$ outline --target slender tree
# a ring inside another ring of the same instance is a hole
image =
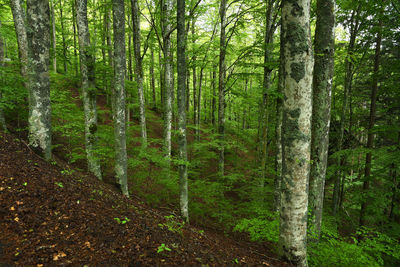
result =
[[[7,132],[7,128],[3,110],[3,101],[2,92],[0,89],[0,125],[3,132]],[[1,69],[5,66],[3,66],[4,56],[4,44],[2,36],[0,32],[0,73],[2,77],[1,79],[3,79],[3,69]],[[2,26],[0,20],[0,30]]]
[[[115,163],[116,179],[121,188],[122,193],[129,198],[127,179],[127,162],[126,139],[126,127],[125,123],[126,119],[125,108],[125,70],[126,61],[125,54],[125,17],[124,0],[112,0],[113,10],[113,20],[114,42],[114,123],[115,145],[116,162]]]
[[[82,90],[82,95],[85,118],[85,145],[88,164],[88,170],[95,175],[98,179],[102,179],[100,164],[99,159],[96,157],[95,152],[97,144],[97,117],[96,96],[95,73],[95,64],[90,43],[90,35],[88,26],[87,11],[87,0],[77,0],[77,21],[79,38],[80,62]]]
[[[335,38],[334,34],[335,18],[335,0],[317,0],[317,18],[314,45],[315,45],[313,83],[312,139],[311,142],[311,157],[312,161],[310,173],[310,188],[309,199],[310,221],[311,225],[308,227],[313,231],[312,239],[319,240],[321,228],[324,193],[325,178],[327,166],[331,102],[332,83],[334,67],[334,44]]]
[[[307,266],[306,238],[307,232],[308,181],[310,166],[311,120],[312,104],[311,100],[312,92],[312,79],[313,63],[310,28],[310,0],[300,0],[298,1],[283,1],[282,14],[282,32],[283,74],[283,85],[284,91],[282,137],[283,162],[282,175],[282,193],[280,215],[280,232],[279,241],[282,257],[299,266]]]
[[[142,62],[143,58],[141,54],[141,44],[140,21],[140,15],[139,11],[138,0],[131,0],[132,12],[133,37],[134,50],[135,60],[135,78],[137,86],[139,99],[140,122],[141,126],[142,146],[144,149],[147,145],[147,133],[146,126],[145,105],[145,101],[143,89],[143,71]]]
[[[375,46],[374,65],[372,82],[370,111],[368,130],[367,149],[372,149],[374,141],[374,134],[372,131],[375,124],[376,118],[376,106],[378,89],[380,61],[381,59],[381,53],[382,31],[382,22],[380,17],[380,21],[379,23]],[[368,197],[368,193],[370,186],[371,176],[372,154],[370,150],[366,156],[365,169],[363,187],[363,191],[365,196],[361,201],[361,206],[359,224],[361,226],[365,226],[367,220],[366,218],[368,214],[368,207],[372,198]]]
[[[224,145],[225,121],[225,89],[226,67],[225,61],[226,51],[226,0],[221,0],[219,14],[220,12],[220,45],[219,62],[218,95],[218,122],[219,146],[219,172],[220,176],[224,176],[224,155],[225,149]]]
[[[29,118],[29,144],[39,155],[43,155],[46,160],[51,160],[51,117],[50,94],[49,64],[50,30],[50,24],[49,20],[50,16],[49,2],[41,0],[29,0],[27,3],[27,21],[28,57],[29,61],[28,65],[29,71],[28,73],[29,85],[31,92],[31,110]]]
[[[178,125],[179,159],[181,162],[179,165],[180,189],[180,206],[182,215],[187,222],[189,221],[188,202],[188,184],[187,161],[187,150],[186,127],[186,75],[187,71],[186,62],[186,42],[185,19],[185,0],[177,0],[177,60],[178,82],[178,89],[177,93],[178,103]]]
[[[54,11],[55,7],[55,1],[53,0],[51,2],[51,14],[52,32],[52,44],[53,52],[52,56],[53,64],[53,71],[56,72],[57,70],[57,62],[56,43],[56,32],[55,13]]]

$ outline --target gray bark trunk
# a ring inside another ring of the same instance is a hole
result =
[[[215,126],[215,122],[216,122],[215,118],[216,102],[216,92],[215,88],[216,72],[216,65],[213,66],[212,77],[212,100],[211,117],[212,125]]]
[[[74,62],[75,74],[78,75],[78,71],[79,67],[77,51],[76,31],[76,8],[75,0],[72,0],[72,11],[73,19],[72,17],[73,27],[73,35],[74,53]]]
[[[31,0],[27,2],[27,26],[29,69],[28,76],[31,93],[31,110],[29,118],[29,144],[38,154],[43,155],[46,160],[51,160],[51,117],[50,94],[50,83],[48,66],[49,64],[50,30],[50,24],[49,20],[50,16],[49,1]]]
[[[312,79],[313,63],[310,28],[310,0],[301,0],[297,1],[283,1],[282,16],[283,51],[283,84],[284,92],[282,138],[283,142],[282,194],[280,216],[280,234],[279,241],[282,257],[299,266],[307,266],[307,254],[306,250],[308,193],[308,182],[310,167],[310,159],[312,96]]]
[[[51,9],[52,27],[52,43],[53,53],[52,57],[53,61],[53,71],[56,72],[57,72],[57,63],[56,56],[57,58],[56,47],[56,33],[55,16],[55,11],[54,13],[55,4],[54,0],[52,1],[51,2]]]
[[[64,26],[63,10],[62,1],[60,1],[60,15],[61,33],[62,37],[63,53],[63,65],[64,73],[67,73],[67,49],[65,33]]]
[[[225,87],[226,67],[225,63],[226,49],[226,32],[225,34],[226,28],[226,0],[221,0],[220,8],[219,13],[220,11],[220,23],[221,27],[220,38],[220,43],[219,66],[219,81],[218,79],[219,84],[218,119],[218,124],[219,146],[219,175],[224,177],[224,136],[225,128],[224,130],[225,120]]]
[[[171,139],[172,117],[172,104],[173,82],[173,67],[171,46],[172,46],[170,37],[172,26],[171,22],[172,2],[171,0],[165,0],[164,5],[163,12],[163,22],[164,30],[163,28],[164,62],[164,154],[169,163],[171,156]]]
[[[189,222],[188,201],[188,193],[187,150],[186,127],[186,87],[185,89],[186,81],[186,44],[185,21],[185,0],[177,0],[177,55],[178,87],[177,93],[178,109],[178,125],[179,159],[181,162],[179,165],[180,191],[180,204],[181,214],[185,221]]]
[[[149,70],[150,75],[150,79],[152,92],[153,106],[154,109],[158,108],[157,107],[156,97],[155,82],[154,64],[154,50],[151,43],[150,51],[151,49],[150,67],[150,72]]]
[[[126,63],[125,50],[125,17],[124,0],[112,0],[113,8],[113,20],[114,42],[114,105],[115,103],[114,110],[115,111],[114,118],[115,148],[116,159],[115,163],[116,179],[121,188],[122,193],[129,198],[127,179],[127,161],[126,138],[126,128],[125,121],[126,123],[125,105],[125,68]]]
[[[329,129],[330,121],[331,101],[332,83],[334,68],[334,46],[335,38],[334,34],[335,20],[335,0],[317,0],[317,18],[315,36],[315,46],[313,82],[313,102],[312,125],[311,158],[312,161],[310,173],[310,188],[309,197],[310,223],[309,228],[312,233],[311,239],[318,241],[320,236],[321,228],[323,206],[325,178],[326,174],[329,142]]]
[[[85,145],[88,164],[88,170],[95,175],[98,179],[102,179],[100,163],[95,153],[97,145],[97,119],[96,96],[94,61],[94,56],[93,58],[90,42],[90,38],[87,15],[87,0],[77,0],[77,18],[80,56],[80,60],[82,91],[82,96],[85,118]]]
[[[142,141],[142,148],[147,148],[147,132],[146,128],[145,105],[145,101],[143,89],[143,72],[141,50],[141,46],[140,41],[141,43],[140,26],[140,15],[139,11],[138,0],[131,0],[132,10],[133,39],[134,46],[135,66],[135,78],[137,86],[138,91],[140,120]]]

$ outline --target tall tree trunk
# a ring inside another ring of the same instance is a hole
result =
[[[216,76],[216,65],[213,65],[212,78],[212,102],[211,113],[211,117],[212,125],[215,126],[216,121],[215,117],[216,103],[216,92],[215,88],[216,88],[215,84]]]
[[[282,194],[280,216],[280,234],[279,241],[282,257],[288,260],[296,266],[307,266],[307,254],[306,250],[307,228],[308,186],[308,180],[310,168],[311,118],[312,108],[312,79],[313,63],[310,28],[310,0],[300,0],[295,2],[291,1],[283,1],[282,14],[283,52],[283,84],[284,92],[282,138],[283,142]]]
[[[125,68],[126,64],[125,49],[125,17],[124,0],[112,0],[113,12],[113,20],[114,42],[114,100],[115,108],[114,121],[115,149],[116,159],[115,163],[116,179],[121,188],[122,193],[129,198],[127,179],[127,161],[126,138],[126,128],[125,124],[126,120],[125,107]]]
[[[219,95],[218,108],[219,106],[218,113],[218,124],[219,146],[219,175],[224,177],[224,147],[225,149],[224,140],[224,135],[225,131],[224,127],[225,123],[225,89],[226,67],[225,63],[226,49],[226,0],[221,0],[219,14],[220,12],[220,23],[221,27],[220,31],[220,43],[219,66]]]
[[[0,89],[0,125],[3,131],[3,132],[7,132],[7,128],[5,119],[4,115],[3,106],[3,101],[2,92]],[[3,39],[0,31],[0,73],[2,78],[0,79],[3,79],[4,75],[3,76],[3,71],[4,63],[3,65],[4,57],[4,44]],[[2,26],[0,20],[0,30]]]
[[[332,83],[334,68],[334,45],[335,39],[334,35],[335,19],[335,0],[317,0],[317,18],[315,36],[315,45],[313,83],[313,100],[312,123],[311,156],[312,161],[310,173],[310,188],[309,197],[310,223],[309,227],[312,232],[312,239],[318,241],[320,236],[324,195],[324,189],[327,164],[329,141],[329,129],[330,121],[331,99]]]
[[[72,17],[73,25],[73,36],[74,54],[74,59],[75,75],[78,75],[78,68],[79,70],[78,63],[77,47],[76,36],[76,13],[76,0],[72,0],[72,7],[73,19]]]
[[[128,79],[131,81],[133,81],[133,74],[132,53],[131,49],[132,43],[132,35],[131,30],[128,30]],[[128,11],[127,15],[128,21],[128,25],[134,25],[130,22],[132,21],[130,13]],[[131,7],[132,8],[133,10],[133,7]],[[132,6],[132,4],[130,5]],[[134,29],[133,30],[134,32]]]
[[[171,47],[172,45],[170,36],[172,28],[171,18],[172,6],[172,0],[164,0],[163,17],[163,31],[164,65],[164,117],[164,154],[170,165],[171,153],[171,141],[172,119],[172,106],[173,84],[173,70],[172,51]]]
[[[382,21],[380,21],[376,41],[374,64],[373,77],[371,95],[370,115],[369,122],[368,130],[367,149],[371,150],[373,147],[374,138],[374,134],[372,130],[375,124],[376,116],[376,104],[378,89],[380,58],[381,56],[382,29]],[[363,196],[365,196],[361,201],[361,209],[360,213],[359,226],[365,226],[367,219],[369,204],[374,201],[368,196],[371,178],[371,173],[372,153],[368,152],[366,156],[365,170],[363,186]]]
[[[142,142],[142,148],[147,148],[147,132],[146,128],[145,105],[145,101],[143,89],[143,72],[141,50],[141,46],[140,41],[141,43],[140,24],[140,15],[139,11],[138,0],[131,0],[132,10],[133,39],[134,46],[135,66],[135,78],[137,86],[138,92],[139,101],[140,119],[141,130]]]
[[[188,189],[187,156],[186,122],[186,90],[185,86],[186,82],[186,43],[185,20],[185,0],[177,0],[177,55],[178,87],[177,95],[178,101],[178,125],[179,159],[182,162],[179,165],[180,191],[180,202],[181,214],[187,223],[189,221],[188,204]]]
[[[55,1],[53,0],[51,2],[51,11],[52,29],[52,43],[53,53],[52,58],[53,62],[53,71],[56,72],[57,72],[57,63],[56,56],[57,58],[56,47],[56,33],[55,14],[54,10],[55,6]],[[60,4],[61,6],[61,3]]]
[[[200,129],[201,111],[201,101],[202,87],[203,79],[204,67],[201,67],[200,72],[199,83],[198,90],[198,94],[197,101],[198,99],[197,106],[197,111],[196,128],[196,140],[199,141],[200,141]]]
[[[152,92],[153,108],[156,109],[157,107],[156,97],[155,82],[154,64],[154,50],[151,43],[150,49],[151,53],[150,62],[150,83]]]
[[[28,76],[28,48],[27,31],[25,25],[25,11],[21,4],[21,0],[14,0],[10,2],[14,21],[14,25],[16,33],[18,45],[18,49],[20,61],[20,66],[21,74],[25,82],[25,87],[28,91],[29,111],[29,115],[32,110],[32,103],[31,101],[33,97],[31,89],[29,85]]]
[[[196,62],[197,59],[195,51],[193,52],[192,63],[192,69],[193,75],[192,73],[193,79],[192,77],[193,103],[193,122],[196,126],[197,124],[197,106],[198,108],[197,101],[197,81]],[[191,23],[192,41],[193,50],[196,50],[195,49],[195,18],[193,18]]]
[[[62,36],[63,54],[63,65],[64,73],[67,73],[67,48],[65,34],[64,24],[63,11],[62,1],[60,1],[60,14],[61,32]]]
[[[273,14],[274,1],[268,0],[266,7],[266,19],[264,39],[264,46],[265,44],[264,53],[263,86],[263,97],[260,108],[260,131],[261,135],[260,144],[259,158],[260,178],[260,186],[263,191],[266,177],[267,151],[268,144],[267,140],[268,128],[268,120],[269,116],[268,111],[268,106],[269,92],[271,80],[271,74],[272,70],[269,66],[271,58],[272,51],[271,46],[273,42],[273,34],[272,30],[273,24],[272,18],[273,20],[272,12]],[[264,194],[261,198],[264,199]],[[243,129],[245,124],[243,123]]]
[[[102,179],[100,163],[95,151],[97,147],[97,117],[96,96],[95,73],[95,67],[94,60],[90,43],[90,35],[88,26],[87,9],[87,0],[77,0],[77,18],[80,54],[80,61],[83,103],[85,118],[85,143],[88,166],[88,170],[95,175],[98,179]]]
[[[360,3],[357,8],[353,10],[349,24],[350,24],[350,38],[347,50],[348,54],[345,63],[345,76],[344,91],[339,130],[338,151],[342,151],[344,136],[345,120],[348,107],[349,92],[352,84],[353,68],[353,61],[352,57],[354,48],[359,25],[359,15],[361,7]],[[342,173],[341,171],[342,157],[339,156],[337,160],[338,170],[335,176],[336,176],[334,187],[332,205],[332,212],[335,217],[339,205],[340,197],[340,188]]]
[[[51,117],[50,94],[50,83],[48,65],[49,65],[50,29],[49,17],[50,18],[49,2],[41,0],[29,0],[27,3],[27,26],[29,69],[28,77],[29,79],[29,85],[32,93],[31,106],[31,112],[29,118],[29,144],[38,154],[43,155],[46,160],[51,160]]]

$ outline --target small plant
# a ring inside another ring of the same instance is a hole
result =
[[[27,182],[24,182],[23,185],[26,186],[27,186]]]
[[[60,182],[55,182],[55,186],[56,185],[61,188],[63,188],[64,187],[62,183]]]
[[[180,222],[177,220],[176,219],[174,215],[170,215],[168,216],[164,216],[166,220],[166,222],[162,224],[158,224],[158,226],[164,229],[165,228],[170,231],[173,232],[182,234],[182,228],[183,228],[185,223],[184,222]]]
[[[157,248],[157,253],[160,253],[166,251],[173,251],[163,243]]]
[[[121,219],[117,217],[113,219],[116,221],[117,221],[118,224],[125,224],[130,221],[130,219],[126,217],[123,219]]]

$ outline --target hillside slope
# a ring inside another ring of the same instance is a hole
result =
[[[9,135],[0,133],[0,266],[63,266],[67,265],[80,266],[229,266],[237,265],[248,266],[287,266],[269,254],[265,255],[267,248],[253,243],[235,240],[213,232],[204,231],[188,225],[184,226],[172,216],[150,208],[136,198],[126,199],[112,186],[97,180],[91,176],[65,170],[53,164],[44,161],[30,150],[24,142]]]

